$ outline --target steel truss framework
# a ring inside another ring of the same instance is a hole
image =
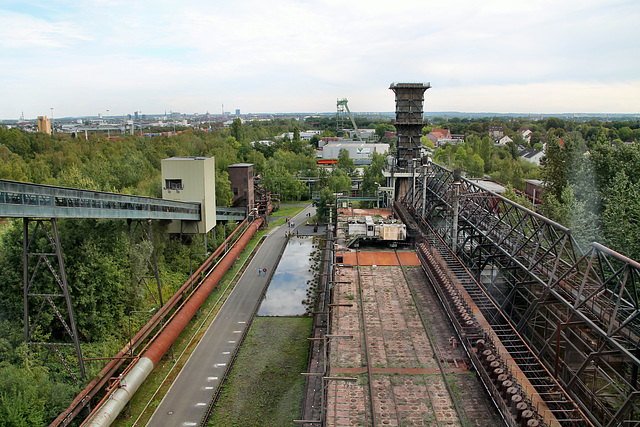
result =
[[[30,346],[45,346],[49,347],[45,360],[46,361],[53,350],[57,355],[68,372],[77,383],[77,373],[84,381],[86,374],[76,327],[58,233],[56,219],[37,219],[23,218],[23,272],[24,314],[24,332],[26,344]],[[37,334],[37,327],[41,318],[49,318],[57,318],[61,326],[60,339],[66,337],[67,341],[50,342],[36,341],[32,340]],[[70,357],[64,349],[74,346],[78,365],[78,371],[72,369],[66,358]],[[39,306],[35,317],[30,316],[30,308]],[[61,300],[65,302],[61,309],[55,304]],[[35,222],[35,225],[30,232],[29,222]],[[38,259],[34,266],[29,259]]]
[[[25,343],[30,346],[47,346],[48,350],[45,359],[45,365],[52,351],[56,354],[71,377],[78,383],[78,373],[82,380],[86,379],[85,366],[74,317],[73,309],[58,231],[56,218],[41,219],[23,218],[23,282],[24,328]],[[160,307],[164,306],[153,238],[151,220],[129,220],[136,223],[131,233],[132,241],[148,241],[150,246],[149,258],[144,259],[154,276],[140,276],[138,285],[143,284],[154,300]],[[34,340],[40,322],[50,317],[59,319],[58,333],[53,334],[56,338]],[[69,361],[72,357],[66,349],[74,346],[77,369]],[[155,279],[157,286],[157,297],[151,289],[146,279]],[[29,223],[36,223],[31,228]]]
[[[160,279],[157,264],[157,259],[154,241],[153,240],[153,233],[151,219],[146,219],[147,226],[146,230],[143,221],[145,220],[135,220],[135,225],[131,234],[131,241],[132,245],[136,241],[148,241],[151,251],[149,255],[145,260],[149,268],[153,272],[153,276],[143,276],[138,278],[138,285],[143,284],[154,300],[155,303],[161,307],[164,305]],[[149,285],[146,279],[155,279],[157,287],[157,299]],[[132,221],[128,221],[130,226]],[[138,234],[138,229],[141,232]]]
[[[558,381],[588,415],[594,424],[603,426],[624,425],[640,425],[640,391],[638,387],[638,373],[640,365],[640,264],[595,242],[584,253],[572,237],[570,230],[530,210],[463,178],[459,184],[459,226],[455,234],[457,253],[505,316]],[[453,172],[431,162],[406,198],[409,203],[413,193],[415,213],[424,212],[424,216],[443,239],[452,241]]]

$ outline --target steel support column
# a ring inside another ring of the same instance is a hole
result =
[[[35,225],[30,234],[29,228],[30,218],[23,218],[23,285],[24,307],[24,330],[25,342],[29,345],[49,346],[47,357],[52,351],[56,353],[71,376],[78,381],[75,375],[60,352],[58,347],[73,346],[77,357],[80,376],[83,380],[86,378],[85,369],[71,302],[57,226],[56,219],[34,219]],[[40,318],[47,306],[51,308],[63,327],[71,342],[36,342],[32,341],[33,334]],[[40,306],[34,319],[30,317],[30,301],[40,301]],[[55,300],[61,298],[65,300],[66,310],[66,318],[56,305]],[[54,279],[54,283],[49,283],[39,274],[41,270],[48,270]],[[36,263],[32,268],[30,264],[30,258],[38,258]],[[46,242],[48,247],[39,247],[39,242]],[[46,226],[46,222],[50,223],[51,231]],[[56,259],[54,263],[50,262],[52,258]]]

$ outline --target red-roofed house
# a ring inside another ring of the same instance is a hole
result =
[[[451,133],[449,129],[433,129],[430,133],[426,135],[427,139],[431,140],[437,148],[445,142],[452,139]]]

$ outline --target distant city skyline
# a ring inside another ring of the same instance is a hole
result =
[[[640,4],[637,0],[487,1],[452,0],[448,2],[401,0],[392,4],[353,0],[347,3],[334,0],[294,0],[226,2],[195,0],[189,2],[104,0],[98,1],[62,0],[7,1],[0,4],[0,79],[3,89],[0,99],[1,120],[33,119],[40,115],[70,117],[178,111],[185,114],[239,110],[244,114],[258,113],[333,112],[338,98],[348,98],[352,112],[394,111],[394,95],[388,88],[391,82],[431,82],[432,88],[425,93],[425,111],[444,111],[530,114],[593,113],[640,113]]]

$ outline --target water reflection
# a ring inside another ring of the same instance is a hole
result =
[[[306,308],[302,302],[306,297],[306,293],[308,286],[307,281],[313,277],[309,270],[310,258],[313,248],[312,237],[291,237],[288,242],[259,310],[257,315],[264,316],[289,316],[304,315]]]

